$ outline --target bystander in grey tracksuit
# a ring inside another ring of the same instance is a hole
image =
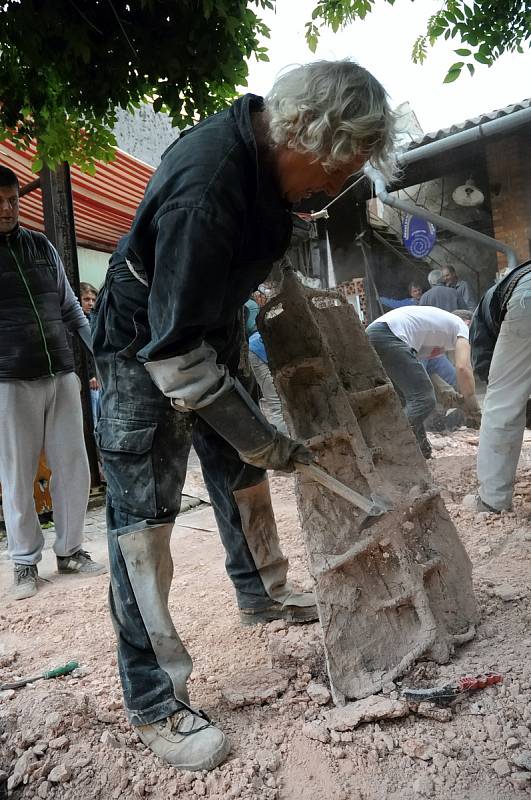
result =
[[[2,504],[7,533],[9,555],[15,565],[15,598],[20,599],[31,596],[37,589],[37,564],[40,560],[44,541],[34,502],[33,487],[42,449],[52,473],[50,488],[56,533],[54,548],[58,561],[59,571],[99,572],[104,570],[82,548],[84,523],[90,485],[90,476],[84,441],[79,380],[75,373],[68,333],[78,333],[90,345],[90,332],[87,320],[67,280],[63,265],[55,249],[43,234],[33,232],[18,226],[0,237],[0,275],[2,279],[2,295],[0,299],[0,479],[2,486]]]

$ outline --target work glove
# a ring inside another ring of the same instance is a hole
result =
[[[476,396],[475,394],[463,399],[463,409],[465,416],[465,422],[468,427],[479,429],[481,422],[481,410]]]
[[[311,463],[313,459],[309,450],[302,444],[288,437],[277,431],[271,442],[249,452],[239,451],[240,458],[245,462],[259,468],[275,470],[286,472],[293,472],[296,468],[296,462],[307,464]]]
[[[204,420],[237,451],[243,461],[259,468],[290,472],[294,471],[296,459],[307,464],[312,460],[310,452],[301,444],[282,434],[268,422],[257,405],[239,382],[235,380],[231,388],[217,397],[212,403],[194,410]]]
[[[437,374],[432,374],[430,378],[434,388],[437,400],[445,409],[460,408],[463,403],[463,398],[453,387]]]

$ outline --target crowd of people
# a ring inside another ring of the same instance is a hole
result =
[[[175,628],[167,606],[173,571],[170,542],[192,444],[198,456],[226,554],[226,569],[233,584],[242,625],[278,620],[294,623],[318,619],[313,593],[297,591],[288,580],[288,563],[279,544],[266,470],[290,472],[313,457],[302,443],[289,438],[256,321],[271,265],[285,253],[291,236],[291,204],[318,192],[336,196],[346,181],[369,160],[390,177],[393,173],[394,119],[384,89],[371,74],[352,61],[318,62],[295,68],[279,77],[266,99],[250,94],[189,130],[166,151],[145,192],[128,234],[117,244],[101,291],[82,283],[79,303],[68,283],[61,260],[46,237],[18,226],[18,181],[10,169],[0,168],[0,261],[6,292],[0,299],[0,481],[10,557],[14,564],[14,597],[23,600],[36,592],[43,537],[33,504],[32,485],[41,448],[51,468],[58,571],[97,574],[104,570],[81,546],[90,478],[83,441],[79,382],[75,374],[69,334],[78,336],[95,355],[89,371],[95,434],[106,477],[111,616],[117,637],[118,663],[127,715],[142,741],[166,762],[182,769],[208,770],[222,762],[231,748],[227,736],[190,703],[187,686],[193,662]],[[475,301],[469,287],[450,266],[430,272],[428,290],[413,282],[404,301],[380,298],[391,309],[368,326],[367,334],[399,396],[424,456],[431,454],[423,422],[436,404],[431,373],[451,385],[471,417],[480,418],[472,364],[480,364],[488,381],[480,432],[478,508],[499,511],[510,506],[531,381],[527,343],[531,324],[531,267],[524,265],[485,295],[469,329]],[[256,381],[242,366],[244,304],[251,365]],[[259,410],[256,383],[261,387],[263,413]]]

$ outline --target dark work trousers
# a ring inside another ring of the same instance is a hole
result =
[[[395,336],[387,324],[383,322],[375,322],[368,327],[367,334],[370,342],[376,351],[386,372],[404,403],[404,409],[410,423],[414,429],[424,421],[434,409],[436,405],[434,389],[426,370],[418,359],[415,351],[407,343]]]
[[[177,516],[192,441],[199,457],[226,554],[226,567],[236,591],[239,607],[260,609],[271,604],[247,544],[233,491],[255,485],[264,480],[265,471],[243,464],[235,450],[195,414],[177,412],[153,383],[145,368],[134,356],[147,340],[146,311],[146,288],[124,269],[110,269],[105,286],[100,295],[93,324],[94,351],[102,384],[101,414],[96,431],[107,483],[107,509],[108,541],[111,576],[110,607],[118,642],[118,662],[128,717],[133,724],[147,724],[172,714],[180,707],[169,675],[159,665],[135,597],[119,542],[121,535],[156,526],[171,525]],[[229,343],[230,354],[225,363],[236,374],[239,358],[239,340]],[[126,322],[134,319],[134,332]]]

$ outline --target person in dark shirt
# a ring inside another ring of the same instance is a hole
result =
[[[239,368],[243,332],[242,306],[289,246],[292,231],[291,204],[320,191],[334,197],[368,159],[389,173],[394,123],[385,91],[372,75],[351,61],[317,62],[283,73],[266,99],[247,94],[229,108],[189,129],[166,151],[147,188],[130,230],[113,255],[97,307],[93,330],[97,367],[103,383],[102,412],[96,433],[107,477],[112,617],[118,640],[118,659],[127,714],[143,742],[165,761],[184,770],[212,770],[226,757],[230,747],[227,737],[190,705],[187,684],[193,663],[172,622],[167,604],[172,572],[169,542],[184,479],[191,438],[200,461],[226,553],[226,567],[235,587],[243,624],[282,619],[291,622],[317,619],[313,593],[295,592],[287,580],[287,562],[279,547],[265,469],[293,471],[297,463],[312,458],[304,446],[271,427],[250,395],[251,383]]]
[[[94,562],[88,552],[83,549],[84,525],[90,486],[90,475],[84,441],[79,379],[75,373],[73,355],[68,336],[76,334],[87,347],[91,348],[89,325],[67,279],[64,266],[55,248],[43,234],[19,226],[19,183],[16,174],[9,168],[0,165],[0,374],[0,482],[2,486],[2,505],[7,534],[9,556],[14,564],[13,599],[23,600],[36,594],[39,584],[38,565],[42,557],[44,539],[34,503],[33,486],[42,450],[52,474],[50,486],[55,527],[54,549],[59,573],[101,574],[106,571],[105,565]]]
[[[459,278],[455,269],[453,266],[446,266],[442,268],[442,274],[443,280],[446,286],[455,289],[460,299],[461,306],[459,307],[472,311],[476,308],[477,302],[468,282]]]
[[[424,293],[420,300],[419,305],[436,307],[446,311],[451,312],[460,309],[464,310],[466,307],[458,294],[456,289],[449,287],[444,284],[442,271],[438,269],[434,269],[428,275],[428,281],[431,288]]]

